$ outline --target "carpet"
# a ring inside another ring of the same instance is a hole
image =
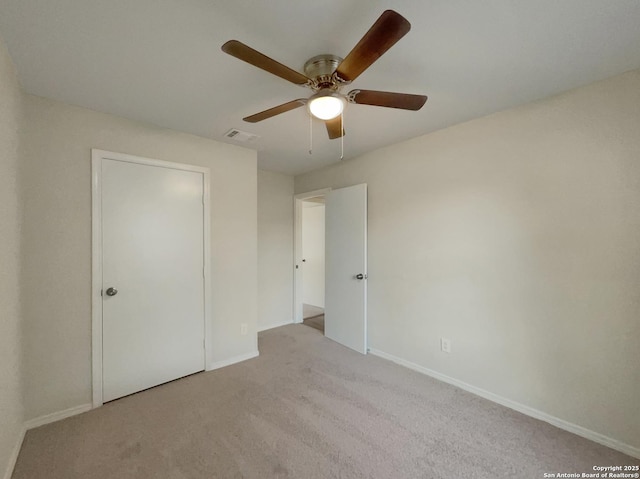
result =
[[[260,357],[221,369],[195,375],[129,396],[78,416],[28,431],[12,479],[163,478],[177,479],[246,478],[387,478],[544,478],[544,473],[591,472],[594,465],[639,464],[635,459],[377,357],[360,355],[327,339],[317,330],[297,323],[259,333]]]

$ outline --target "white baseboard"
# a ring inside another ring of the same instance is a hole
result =
[[[26,428],[23,426],[16,441],[16,443],[9,458],[3,477],[5,479],[11,479],[18,457],[26,432]]]
[[[569,422],[546,413],[516,402],[482,389],[414,363],[376,349],[369,349],[370,354],[386,359],[403,366],[459,388],[529,416],[546,422],[567,431],[636,458],[640,458],[640,449],[604,435]]]
[[[31,419],[25,422],[25,429],[28,430],[48,424],[86,412],[92,409],[93,407],[91,403],[87,403],[64,410],[45,415]]]
[[[218,369],[247,360],[254,358],[259,356],[259,351],[255,351],[245,354],[236,356],[225,360],[214,362],[209,366],[208,371]]]
[[[257,330],[259,332],[267,330],[286,325],[290,324],[294,324],[294,322],[290,320],[289,321],[285,321],[276,323],[274,323],[264,326],[259,327]]]

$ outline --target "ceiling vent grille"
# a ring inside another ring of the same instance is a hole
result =
[[[259,136],[254,134],[243,131],[238,129],[232,128],[224,134],[224,137],[240,143],[255,143],[259,138]]]

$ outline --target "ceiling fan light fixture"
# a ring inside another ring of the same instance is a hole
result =
[[[308,103],[308,108],[310,113],[317,118],[323,120],[330,120],[340,116],[344,109],[345,101],[341,95],[333,91],[319,91],[316,95],[312,96]]]

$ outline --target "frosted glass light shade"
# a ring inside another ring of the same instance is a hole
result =
[[[344,101],[341,97],[330,94],[315,97],[310,100],[308,108],[312,115],[322,120],[329,120],[338,117],[342,112],[344,108]]]

